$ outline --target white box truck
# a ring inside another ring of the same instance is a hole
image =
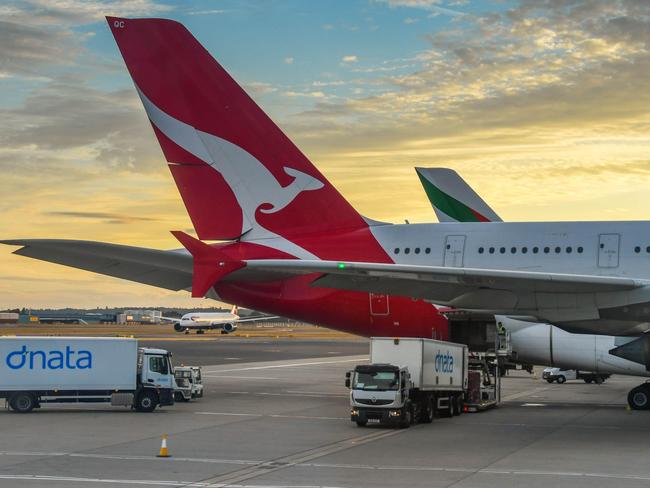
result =
[[[364,426],[370,422],[399,425],[406,428],[413,422],[431,423],[436,412],[449,416],[462,413],[464,394],[468,385],[468,349],[466,345],[428,339],[408,338],[371,338],[370,356],[371,364],[357,365],[354,370],[347,373],[346,386],[350,388],[351,420],[359,426]]]
[[[80,403],[109,402],[113,405],[130,406],[138,411],[151,412],[158,406],[174,404],[174,375],[169,351],[160,349],[138,348],[137,339],[125,338],[41,337],[0,337],[0,398],[5,398],[12,411],[24,413],[29,412],[45,403]]]

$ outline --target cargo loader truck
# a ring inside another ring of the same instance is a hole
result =
[[[467,345],[427,339],[407,338],[371,338],[370,353],[371,364],[358,365],[346,374],[346,385],[350,390],[351,420],[361,427],[371,423],[390,424],[405,428],[416,422],[431,423],[436,413],[443,416],[459,415],[462,411],[468,384],[469,358]]]
[[[0,337],[0,395],[14,412],[27,413],[45,403],[108,403],[112,405],[129,407],[140,412],[151,412],[158,406],[174,405],[174,372],[169,351],[160,349],[138,348],[137,340],[129,338],[36,337]]]

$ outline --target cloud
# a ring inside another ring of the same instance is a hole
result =
[[[113,224],[118,224],[140,222],[150,222],[159,221],[160,219],[156,218],[123,214],[119,214],[108,212],[73,211],[46,211],[43,215],[58,217],[63,217],[98,220]]]
[[[346,55],[342,57],[341,61],[344,63],[354,63],[358,61],[358,57],[355,55]]]

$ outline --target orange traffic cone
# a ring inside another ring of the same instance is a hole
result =
[[[156,457],[162,457],[166,458],[167,457],[171,457],[171,456],[168,451],[167,442],[167,434],[162,435],[162,441],[159,453]]]

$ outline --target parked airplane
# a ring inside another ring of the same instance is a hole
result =
[[[538,322],[530,319],[522,320],[506,316],[495,316],[495,320],[509,332],[512,350],[512,359],[520,363],[556,366],[566,369],[584,370],[608,374],[619,374],[637,376],[650,376],[645,351],[641,348],[650,347],[649,336],[631,337],[571,333],[553,325]],[[415,168],[428,197],[440,220],[445,219],[450,222],[461,222],[476,221],[476,215],[488,216],[485,221],[502,221],[486,202],[465,181],[456,171],[445,168]],[[645,383],[631,390],[628,395],[628,402],[633,409],[644,409],[650,407],[650,390]],[[444,214],[439,206],[445,209]]]
[[[207,330],[211,330],[220,329],[222,334],[228,334],[236,331],[239,323],[245,322],[267,320],[277,318],[277,316],[265,316],[241,318],[237,312],[238,308],[235,304],[230,312],[192,312],[184,314],[181,318],[166,317],[162,317],[163,320],[174,322],[174,330],[178,332],[185,332],[187,335],[191,330],[195,330],[197,334],[202,334]]]
[[[197,232],[199,240],[181,232],[173,233],[190,253],[136,248],[95,242],[24,239],[3,242],[23,246],[15,253],[176,290],[191,288],[193,297],[209,296],[265,312],[319,323],[366,335],[397,335],[447,338],[447,326],[430,303],[497,314],[527,316],[572,330],[629,335],[650,330],[650,222],[451,223],[395,225],[365,219],[352,207],[181,24],[168,20],[107,18]],[[201,240],[227,240],[211,246]]]

